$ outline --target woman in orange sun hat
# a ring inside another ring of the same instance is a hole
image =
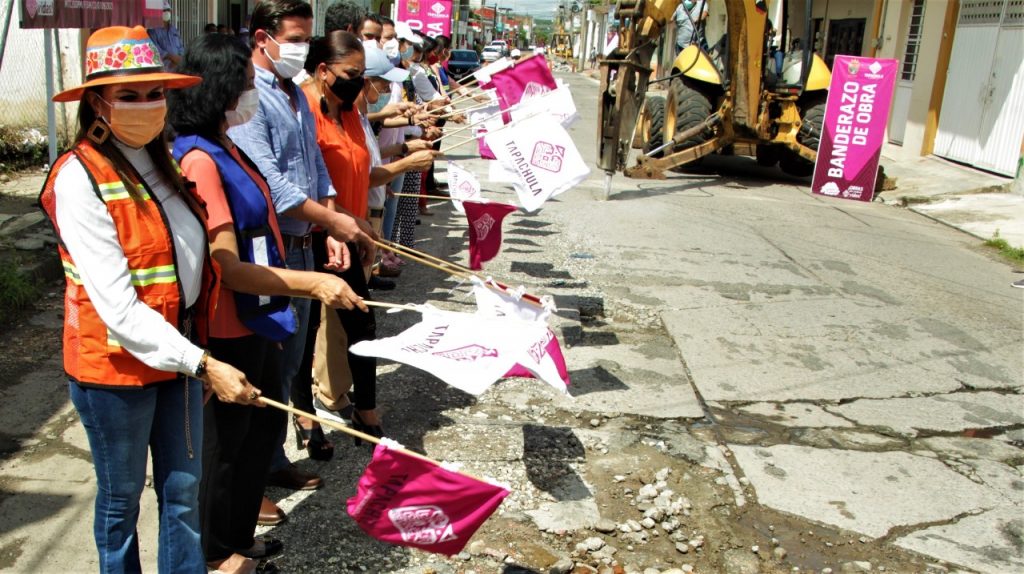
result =
[[[222,401],[258,405],[259,393],[237,369],[210,356],[202,347],[216,300],[217,274],[209,256],[202,205],[186,186],[162,136],[166,113],[165,90],[195,86],[201,78],[164,72],[157,49],[142,27],[109,27],[93,32],[86,45],[86,82],[53,97],[58,102],[79,101],[79,130],[74,146],[54,163],[40,196],[40,204],[55,227],[66,278],[63,355],[72,400],[88,436],[97,479],[94,528],[101,572],[141,572],[136,526],[146,475],[147,451],[152,451],[153,483],[159,503],[159,572],[206,572],[199,537],[198,492],[201,470],[203,392],[215,393]]]

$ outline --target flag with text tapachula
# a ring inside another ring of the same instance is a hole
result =
[[[476,479],[410,455],[381,443],[376,446],[371,460],[358,482],[356,495],[347,500],[347,510],[363,531],[376,539],[389,543],[447,555],[459,554],[476,531],[500,505],[509,492],[506,488]]]
[[[503,203],[483,201],[465,201],[463,206],[469,223],[469,251],[470,269],[475,270],[482,269],[482,264],[494,258],[500,252],[502,241],[502,222],[506,215],[517,210],[516,206]]]
[[[542,113],[547,113],[557,118],[564,128],[570,127],[579,116],[569,87],[559,79],[557,89],[533,94],[525,94],[517,106],[510,110],[511,121],[518,121]]]
[[[554,305],[548,296],[535,301],[527,298],[522,289],[516,290],[503,289],[493,282],[473,277],[473,290],[477,305],[477,313],[487,316],[514,316],[526,321],[534,321],[547,327],[546,333],[531,344],[528,354],[531,361],[525,364],[517,363],[504,377],[536,377],[544,381],[560,392],[566,392],[570,379],[564,356],[555,332],[547,326],[547,321],[554,309]]]
[[[549,91],[557,89],[557,84],[551,72],[543,55],[537,55],[519,61],[512,65],[492,74],[490,83],[483,87],[495,89],[502,110],[506,110],[518,104],[525,98],[532,98]]]
[[[475,174],[463,168],[453,161],[448,161],[447,173],[449,192],[455,208],[459,213],[466,213],[462,203],[464,201],[475,201],[481,199],[481,186]]]
[[[440,310],[429,306],[421,306],[422,320],[395,336],[360,342],[349,348],[350,352],[362,356],[372,356],[400,362],[428,372],[450,385],[473,395],[480,395],[518,363],[530,361],[529,350],[536,341],[545,337],[546,325],[507,317],[491,317]]]
[[[536,211],[549,199],[577,185],[586,179],[590,171],[567,131],[560,125],[558,120],[549,114],[540,114],[522,120],[487,134],[485,138],[488,145],[500,162],[517,174],[518,180],[515,189],[521,205],[528,212]]]

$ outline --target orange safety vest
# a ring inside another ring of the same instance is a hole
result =
[[[57,160],[50,171],[40,196],[40,204],[60,238],[56,215],[56,192],[54,185],[57,175],[71,157],[77,157],[91,178],[93,190],[105,205],[114,222],[119,240],[127,260],[132,283],[140,300],[163,316],[166,321],[181,330],[186,314],[182,303],[184,296],[177,274],[174,243],[162,208],[144,182],[135,180],[135,174],[129,175],[130,182],[124,182],[111,163],[87,141],[83,140]],[[154,383],[182,378],[180,374],[157,370],[147,366],[124,349],[103,323],[83,286],[73,260],[61,241],[58,246],[66,277],[63,347],[65,372],[85,386],[118,387],[141,387]],[[203,284],[192,327],[204,343],[210,319],[216,304],[217,269],[208,255],[203,270]],[[133,199],[126,189],[126,184],[137,186],[142,200]],[[197,213],[197,217],[205,224],[205,214]],[[193,192],[199,206],[204,205]]]

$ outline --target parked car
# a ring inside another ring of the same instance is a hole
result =
[[[499,46],[489,45],[483,49],[482,53],[482,57],[483,61],[488,62],[492,62],[500,58],[504,55],[501,47]]]
[[[509,48],[508,43],[504,40],[493,40],[487,47],[496,46],[500,48],[500,55],[505,56],[509,54]]]
[[[459,80],[471,73],[477,70],[480,66],[480,58],[476,51],[472,50],[453,50],[447,64],[447,68],[449,73],[454,79]]]

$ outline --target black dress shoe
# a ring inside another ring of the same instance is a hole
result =
[[[370,280],[367,283],[367,287],[372,290],[376,290],[387,291],[395,289],[396,283],[390,280],[381,278],[378,276],[371,276]]]
[[[312,473],[306,473],[302,471],[295,464],[290,464],[287,468],[272,472],[268,476],[267,485],[274,486],[295,490],[315,490],[323,487],[323,482],[320,476]]]

